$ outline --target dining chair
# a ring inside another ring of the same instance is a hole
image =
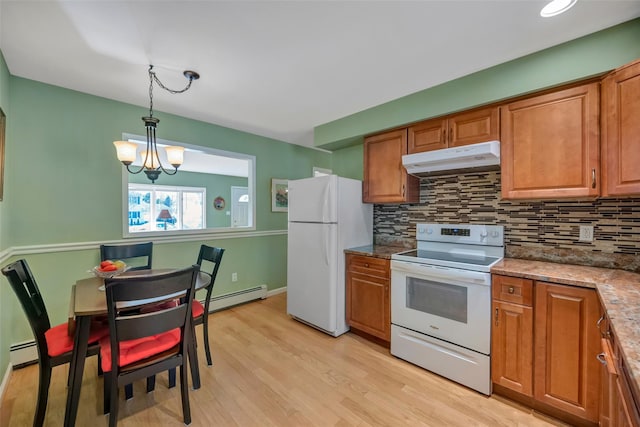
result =
[[[33,422],[34,427],[42,426],[44,421],[48,399],[48,393],[51,380],[52,368],[70,362],[74,345],[73,337],[69,336],[67,323],[60,324],[52,327],[45,304],[34,277],[26,260],[21,259],[2,268],[2,274],[6,276],[18,299],[26,315],[35,338],[38,353],[39,373],[39,383],[36,407]],[[98,340],[109,334],[106,324],[93,323],[89,339],[89,346],[86,356],[98,355],[99,351]]]
[[[207,265],[212,264],[212,268],[211,273],[204,271],[212,277],[210,283],[206,288],[206,295],[204,307],[197,299],[194,299],[193,306],[193,326],[203,324],[203,336],[207,363],[210,367],[212,363],[208,330],[208,317],[211,297],[216,277],[225,249],[221,248],[208,246],[203,244],[200,248],[197,263],[202,270],[204,261]]]
[[[105,281],[108,317],[110,335],[101,339],[99,343],[104,380],[105,414],[108,406],[110,427],[117,426],[119,400],[118,395],[119,387],[172,368],[179,367],[183,417],[184,424],[190,424],[191,420],[186,369],[187,353],[193,330],[191,313],[196,280],[199,270],[198,264],[187,268],[167,273],[137,277],[114,277]],[[156,309],[148,311],[141,309],[149,304],[154,304]],[[137,315],[131,315],[130,308],[140,308]],[[171,301],[176,303],[162,305],[157,303]]]
[[[121,260],[127,263],[130,271],[152,269],[153,242],[142,243],[118,245],[100,245],[100,261],[111,260]],[[147,378],[147,392],[152,391],[155,387],[155,376]],[[169,372],[169,388],[175,386],[175,370]],[[129,399],[133,397],[133,385],[127,385],[126,390],[126,398]]]
[[[122,260],[129,264],[128,260],[133,263],[128,270],[135,270],[152,269],[153,242],[149,242],[147,243],[143,243],[120,245],[100,245],[100,261],[111,260]]]

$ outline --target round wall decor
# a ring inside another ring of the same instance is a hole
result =
[[[225,199],[219,196],[214,199],[213,205],[216,210],[219,210],[224,209],[225,205]]]

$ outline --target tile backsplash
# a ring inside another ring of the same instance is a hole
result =
[[[374,236],[377,244],[399,244],[410,247],[415,244],[415,223],[429,222],[461,224],[472,223],[505,225],[505,252],[508,257],[532,259],[625,269],[640,272],[640,198],[618,198],[591,200],[513,201],[500,200],[500,171],[422,178],[419,204],[374,205]],[[590,225],[594,227],[594,240],[590,242],[579,241],[579,225]]]

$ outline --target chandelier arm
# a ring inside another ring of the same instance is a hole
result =
[[[130,167],[132,165],[126,165],[126,167],[127,171],[131,174],[137,174],[141,173],[144,169],[144,166],[141,166],[137,171],[133,171]]]

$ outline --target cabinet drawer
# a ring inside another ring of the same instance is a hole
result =
[[[514,277],[497,275],[492,275],[492,295],[493,299],[529,306],[532,306],[533,284],[533,280]]]
[[[349,255],[347,259],[347,270],[353,273],[357,273],[384,278],[390,278],[390,264],[389,260],[379,258],[355,255]]]

